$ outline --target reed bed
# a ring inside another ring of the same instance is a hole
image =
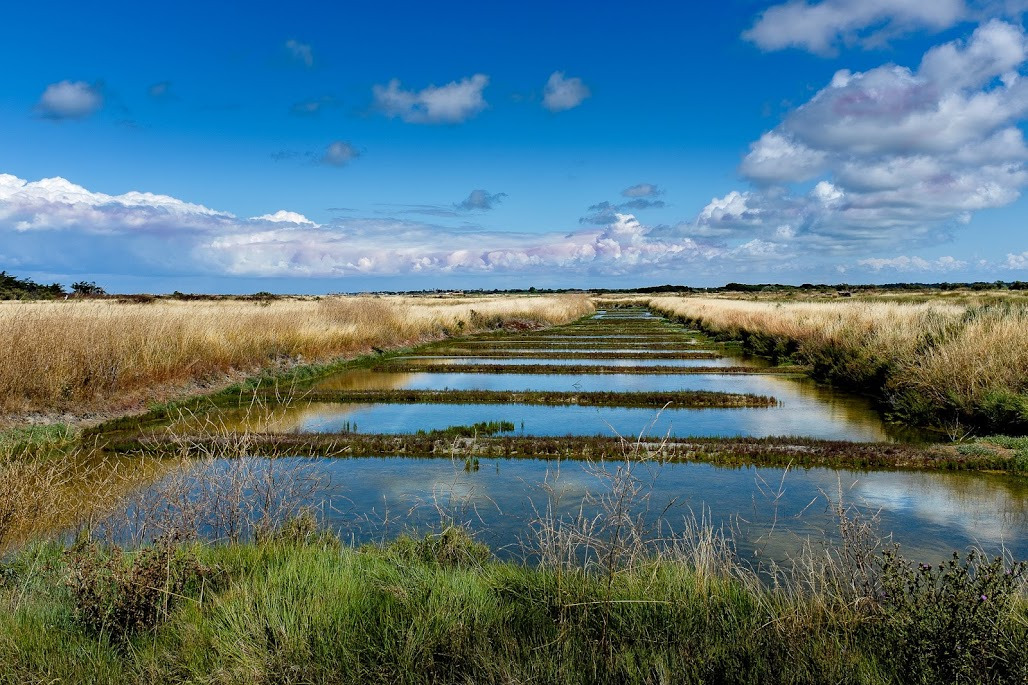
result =
[[[161,299],[146,304],[108,300],[0,303],[0,414],[133,408],[148,400],[161,399],[192,384],[219,384],[232,375],[250,373],[262,368],[317,362],[370,352],[375,348],[400,347],[456,334],[513,325],[525,328],[563,323],[592,312],[592,305],[582,296],[544,297],[421,298],[409,297],[339,297],[257,300],[182,301]]]
[[[775,302],[695,297],[657,297],[646,300],[653,309],[670,317],[697,325],[721,339],[740,339],[747,350],[777,359],[788,359],[810,367],[815,376],[849,387],[878,393],[890,409],[901,419],[948,428],[957,437],[970,428],[1028,432],[1028,306],[1008,303],[978,306],[943,303],[903,303],[848,301],[820,302]]]

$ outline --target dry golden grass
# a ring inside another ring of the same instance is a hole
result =
[[[976,306],[948,302],[898,303],[879,301],[839,300],[827,302],[777,302],[705,297],[654,297],[647,300],[658,311],[701,323],[706,328],[736,338],[750,336],[758,346],[782,345],[827,378],[871,391],[882,391],[897,411],[919,421],[944,425],[965,420],[998,428],[1028,425],[1028,307],[1014,302]]]
[[[582,296],[546,297],[417,298],[413,297],[340,297],[285,299],[260,302],[241,300],[197,301],[160,300],[146,304],[109,301],[0,302],[0,413],[123,408],[162,396],[170,388],[182,388],[191,383],[218,383],[234,373],[248,373],[276,364],[321,361],[368,352],[373,347],[395,347],[519,320],[536,324],[557,324],[589,313],[593,306]]]

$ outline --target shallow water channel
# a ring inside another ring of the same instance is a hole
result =
[[[481,336],[476,340],[429,346],[407,357],[387,357],[373,367],[347,370],[320,380],[310,388],[313,393],[419,390],[547,391],[561,393],[687,391],[751,394],[775,397],[777,404],[764,408],[688,409],[669,406],[661,410],[608,406],[520,404],[371,403],[356,401],[305,401],[302,396],[287,404],[218,410],[211,420],[229,430],[285,433],[398,434],[499,421],[509,422],[515,429],[501,434],[536,436],[789,436],[865,442],[893,442],[923,439],[925,434],[887,424],[868,399],[818,385],[798,373],[786,373],[647,312],[618,311],[538,333]],[[910,557],[937,562],[955,550],[978,544],[991,553],[1004,549],[1016,558],[1028,558],[1028,480],[995,475],[889,471],[867,472],[827,469],[723,468],[702,464],[668,464],[658,467],[643,465],[650,507],[660,510],[673,501],[664,522],[674,528],[687,516],[703,516],[713,525],[731,528],[741,556],[782,562],[797,554],[806,541],[833,539],[836,520],[831,501],[840,499],[867,515],[877,513],[882,534],[892,535]],[[595,512],[587,493],[602,490],[604,482],[583,463],[519,459],[460,460],[384,457],[352,459],[277,459],[266,468],[299,467],[312,474],[317,485],[306,494],[311,504],[320,506],[329,525],[360,540],[374,539],[405,527],[438,523],[443,514],[467,522],[493,547],[512,555],[530,535],[532,521],[549,509],[559,516]],[[708,358],[655,358],[664,353],[670,333],[682,339],[680,353],[704,354]],[[524,339],[576,342],[573,359],[567,347],[522,346]],[[647,340],[661,340],[659,352],[646,348]],[[475,354],[475,347],[491,348],[488,357]],[[611,353],[617,358],[593,359],[592,355]],[[189,430],[195,418],[174,427]],[[524,356],[503,356],[505,349]],[[453,347],[470,351],[455,356]]]
[[[729,468],[697,463],[637,464],[635,474],[643,493],[633,511],[669,531],[684,532],[687,520],[700,520],[730,535],[742,560],[784,563],[799,556],[805,544],[820,545],[838,540],[837,504],[841,503],[851,516],[878,520],[877,527],[884,540],[899,543],[908,558],[934,563],[943,561],[952,551],[977,546],[992,554],[1006,553],[1016,559],[1028,559],[1028,482],[994,475],[944,472],[862,472],[839,469]],[[432,528],[449,521],[464,523],[503,557],[516,557],[534,548],[533,527],[549,516],[569,521],[581,513],[589,519],[600,511],[592,498],[608,486],[595,467],[579,461],[549,461],[530,459],[483,459],[470,469],[463,459],[386,457],[263,460],[258,468],[297,474],[305,481],[305,494],[333,530],[356,542],[378,541],[407,530]],[[163,485],[156,483],[151,493],[160,495]],[[193,501],[204,499],[193,494],[186,498]]]

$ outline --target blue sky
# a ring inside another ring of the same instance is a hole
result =
[[[102,12],[77,2],[5,8],[0,55],[9,66],[0,84],[0,269],[45,280],[92,280],[121,291],[311,292],[450,287],[717,285],[728,281],[853,282],[1028,279],[1023,126],[1028,112],[1028,82],[1021,80],[1028,54],[1019,2],[885,0],[741,1],[718,3],[335,3],[175,4],[106,3]]]

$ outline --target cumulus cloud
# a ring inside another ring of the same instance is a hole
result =
[[[30,182],[8,174],[0,174],[0,224],[4,229],[22,232],[37,230],[57,230],[66,229],[89,233],[101,233],[152,230],[162,231],[171,227],[179,227],[183,229],[206,229],[218,226],[233,219],[233,215],[164,195],[133,191],[118,196],[93,192],[59,177]]]
[[[506,197],[507,193],[490,193],[483,189],[476,189],[471,191],[468,197],[461,202],[455,205],[458,209],[470,211],[477,210],[486,211],[492,209]]]
[[[1019,254],[1009,253],[1007,254],[1006,259],[1005,266],[1010,269],[1028,269],[1028,250]]]
[[[272,214],[267,214],[255,217],[251,217],[253,221],[262,221],[274,223],[286,223],[300,225],[319,226],[302,214],[295,212],[284,210],[279,210]]]
[[[772,6],[762,13],[751,28],[743,33],[743,37],[765,50],[778,50],[793,47],[824,55],[834,54],[840,44],[858,43],[868,48],[880,45],[891,37],[916,30],[939,31],[952,26],[968,17],[971,12],[963,0],[822,0],[818,2],[803,0],[790,0],[782,4]]]
[[[763,134],[760,139],[750,146],[750,151],[741,164],[740,171],[750,179],[763,183],[774,183],[804,180],[817,173],[823,168],[826,160],[826,153],[820,150],[812,149],[775,131]]]
[[[487,107],[483,92],[489,81],[488,75],[480,74],[474,75],[439,87],[431,85],[419,91],[403,89],[398,79],[393,79],[386,85],[374,85],[373,90],[374,104],[382,113],[391,118],[399,118],[405,122],[427,124],[461,123],[475,116]]]
[[[294,39],[290,39],[285,42],[285,47],[292,58],[310,68],[314,66],[314,60],[312,48],[310,44],[303,43]]]
[[[762,225],[763,221],[763,210],[758,203],[753,201],[753,196],[748,192],[731,191],[725,196],[718,198],[713,198],[701,211],[695,221],[696,233],[707,235],[727,235],[735,233],[739,230]]]
[[[36,106],[36,110],[42,117],[55,120],[80,119],[87,117],[99,110],[103,104],[103,98],[98,88],[83,81],[65,81],[51,84],[46,88]]]
[[[624,274],[640,270],[675,270],[691,262],[707,263],[723,253],[688,238],[664,239],[629,215],[623,215],[610,227],[567,234],[528,234],[470,231],[457,232],[435,227],[392,221],[341,222],[334,230],[309,231],[279,230],[216,238],[203,247],[203,253],[211,256],[219,268],[234,274],[338,276],[361,274],[504,273],[559,269],[580,273]]]
[[[932,260],[925,259],[917,256],[899,256],[890,258],[871,258],[859,260],[857,264],[868,268],[875,272],[879,272],[883,270],[891,270],[903,272],[945,272],[958,271],[967,267],[967,262],[955,258],[951,256],[945,256]]]
[[[580,78],[575,77],[567,78],[562,71],[555,71],[550,75],[544,88],[543,106],[552,112],[557,112],[571,109],[578,106],[591,95],[589,88],[584,84]]]
[[[707,206],[695,220],[695,231],[722,235],[778,231],[782,229],[811,248],[837,251],[942,239],[979,210],[1003,206],[1016,200],[1028,179],[1028,151],[1020,127],[1028,111],[1028,83],[1019,76],[1028,58],[1028,45],[1022,28],[995,19],[979,26],[967,40],[953,41],[928,50],[917,69],[890,64],[863,72],[840,71],[811,100],[787,114],[781,124],[754,141],[739,168],[760,190],[731,193]]]
[[[345,141],[335,141],[328,145],[320,160],[324,164],[341,167],[356,159],[360,156],[361,152],[349,142]]]
[[[51,267],[63,261],[79,268],[109,268],[112,263],[153,272],[175,270],[181,273],[287,277],[408,274],[553,272],[616,274],[669,272],[718,265],[743,256],[682,234],[643,225],[633,215],[619,214],[611,225],[572,232],[524,233],[463,228],[457,229],[396,219],[346,218],[322,226],[289,209],[247,219],[164,195],[135,192],[115,195],[93,192],[60,178],[29,182],[10,175],[0,175],[0,230],[7,258],[20,264]]]

